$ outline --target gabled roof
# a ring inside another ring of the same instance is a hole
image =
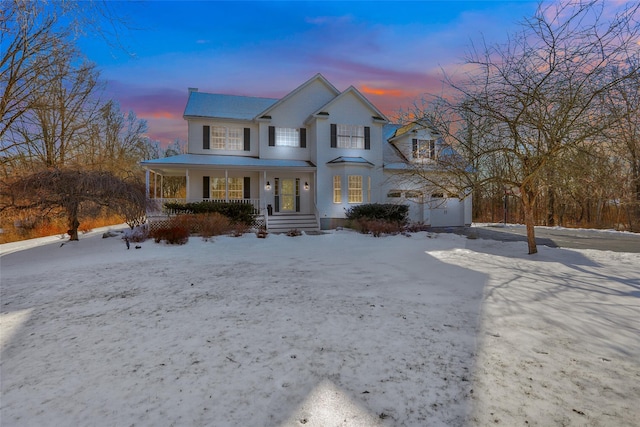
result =
[[[417,120],[419,121],[414,121],[407,124],[398,128],[396,132],[387,140],[392,141],[401,137],[414,130],[421,129],[426,129],[430,131],[433,136],[440,136],[431,125],[428,121],[424,120]]]
[[[190,92],[184,113],[184,117],[200,117],[230,119],[251,120],[262,111],[279,101],[277,99],[217,94],[213,94],[198,92]]]
[[[336,96],[340,94],[340,91],[333,86],[325,77],[319,73],[301,85],[273,104],[269,106],[263,111],[256,114],[257,118],[260,118],[264,116],[268,116],[271,111],[309,86],[314,82],[319,81],[329,88]]]
[[[318,117],[316,116],[326,117],[326,110],[330,108],[334,104],[349,94],[353,94],[371,110],[373,114],[372,117],[376,120],[384,122],[389,122],[388,118],[379,110],[365,97],[353,86],[351,86],[348,88],[312,114],[311,117]]]

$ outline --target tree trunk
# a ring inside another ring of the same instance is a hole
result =
[[[522,203],[527,234],[528,254],[533,254],[537,253],[537,247],[535,237],[535,215],[534,211],[535,199],[535,195],[532,191],[525,188],[521,188],[522,199]]]
[[[79,241],[78,234],[78,228],[80,224],[78,220],[78,206],[67,208],[68,226],[69,228],[67,232],[70,236],[69,241]]]

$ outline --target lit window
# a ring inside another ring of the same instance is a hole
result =
[[[435,140],[424,140],[418,139],[413,141],[413,159],[435,159]]]
[[[348,203],[362,203],[363,199],[362,176],[348,175]]]
[[[225,178],[211,178],[211,198],[215,199],[226,200],[226,195]]]
[[[228,178],[228,184],[229,194],[228,199],[232,200],[244,199],[244,193],[243,188],[244,180],[241,176],[240,178]]]
[[[211,129],[212,149],[231,150],[244,150],[243,131],[241,128],[232,128],[213,126]]]
[[[365,145],[365,137],[364,126],[352,125],[343,125],[339,124],[336,128],[337,132],[337,148],[351,148],[364,149]]]
[[[412,190],[405,192],[405,197],[408,198],[418,199],[422,197],[422,192],[418,191],[410,191]]]
[[[387,194],[387,198],[400,198],[401,196],[401,191],[399,190],[390,190]]]
[[[340,203],[342,202],[341,185],[341,176],[337,175],[333,177],[333,202],[336,203]]]
[[[244,199],[244,178],[240,177],[241,178],[228,178],[228,188],[229,194],[228,199],[231,200]],[[225,178],[211,178],[211,199],[224,200],[227,200],[226,193]]]
[[[300,145],[299,129],[293,128],[275,128],[275,145],[278,146],[299,147]]]

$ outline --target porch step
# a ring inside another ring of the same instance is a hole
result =
[[[276,214],[268,217],[268,231],[276,233],[281,232],[285,233],[290,230],[295,229],[302,231],[319,231],[319,227],[316,216],[313,214]]]

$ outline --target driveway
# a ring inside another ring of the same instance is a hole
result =
[[[586,249],[607,250],[617,252],[623,252],[640,253],[640,234],[635,233],[617,232],[602,230],[535,227],[536,244],[546,246],[579,249]],[[436,232],[451,232],[473,238],[487,239],[507,242],[514,241],[526,241],[526,230],[524,226],[518,225],[486,224],[475,224],[471,227],[458,227],[436,228],[430,230]]]

